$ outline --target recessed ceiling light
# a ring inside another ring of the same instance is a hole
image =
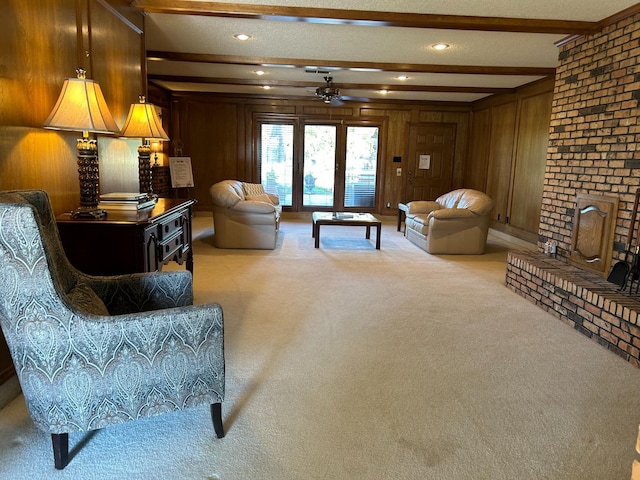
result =
[[[237,34],[233,36],[235,37],[233,38],[239,39],[237,40],[245,41],[251,38],[249,35],[245,34]]]
[[[396,77],[396,79],[404,81],[405,80],[409,79],[409,77],[405,75],[400,75]]]
[[[379,93],[383,95],[385,95],[389,93],[389,91],[385,89],[381,89],[383,90],[379,90]]]
[[[270,88],[272,87],[268,85],[264,85],[262,88],[266,90],[272,89]]]
[[[261,70],[258,70],[254,71],[255,74],[259,76],[266,74],[265,73],[265,72]]]
[[[438,43],[433,45],[432,44],[432,48],[436,50],[444,50],[449,48],[451,46],[445,43]]]

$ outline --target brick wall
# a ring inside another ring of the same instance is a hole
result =
[[[539,232],[539,247],[550,239],[558,241],[559,255],[566,257],[571,244],[576,193],[615,195],[620,200],[614,240],[613,262],[623,258],[635,192],[640,183],[640,107],[640,14],[620,21],[604,29],[600,34],[580,38],[560,47],[555,84]]]

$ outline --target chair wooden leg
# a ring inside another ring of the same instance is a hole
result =
[[[63,433],[61,434],[51,434],[53,447],[54,459],[54,464],[56,469],[64,469],[68,462],[68,433]]]
[[[222,419],[222,412],[221,403],[215,403],[211,405],[211,415],[215,432],[218,438],[223,438],[225,435]]]

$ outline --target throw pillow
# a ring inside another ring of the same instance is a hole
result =
[[[247,183],[243,183],[243,189],[245,196],[254,196],[258,195],[265,194],[264,188],[263,188],[262,184]]]
[[[95,315],[108,316],[109,312],[103,302],[89,285],[80,281],[67,295],[67,297],[71,304],[81,312]]]

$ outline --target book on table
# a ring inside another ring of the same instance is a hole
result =
[[[150,208],[154,206],[156,202],[156,197],[150,196],[146,193],[113,192],[113,193],[104,194],[100,195],[100,201],[98,207],[103,209],[124,210],[140,210]]]

